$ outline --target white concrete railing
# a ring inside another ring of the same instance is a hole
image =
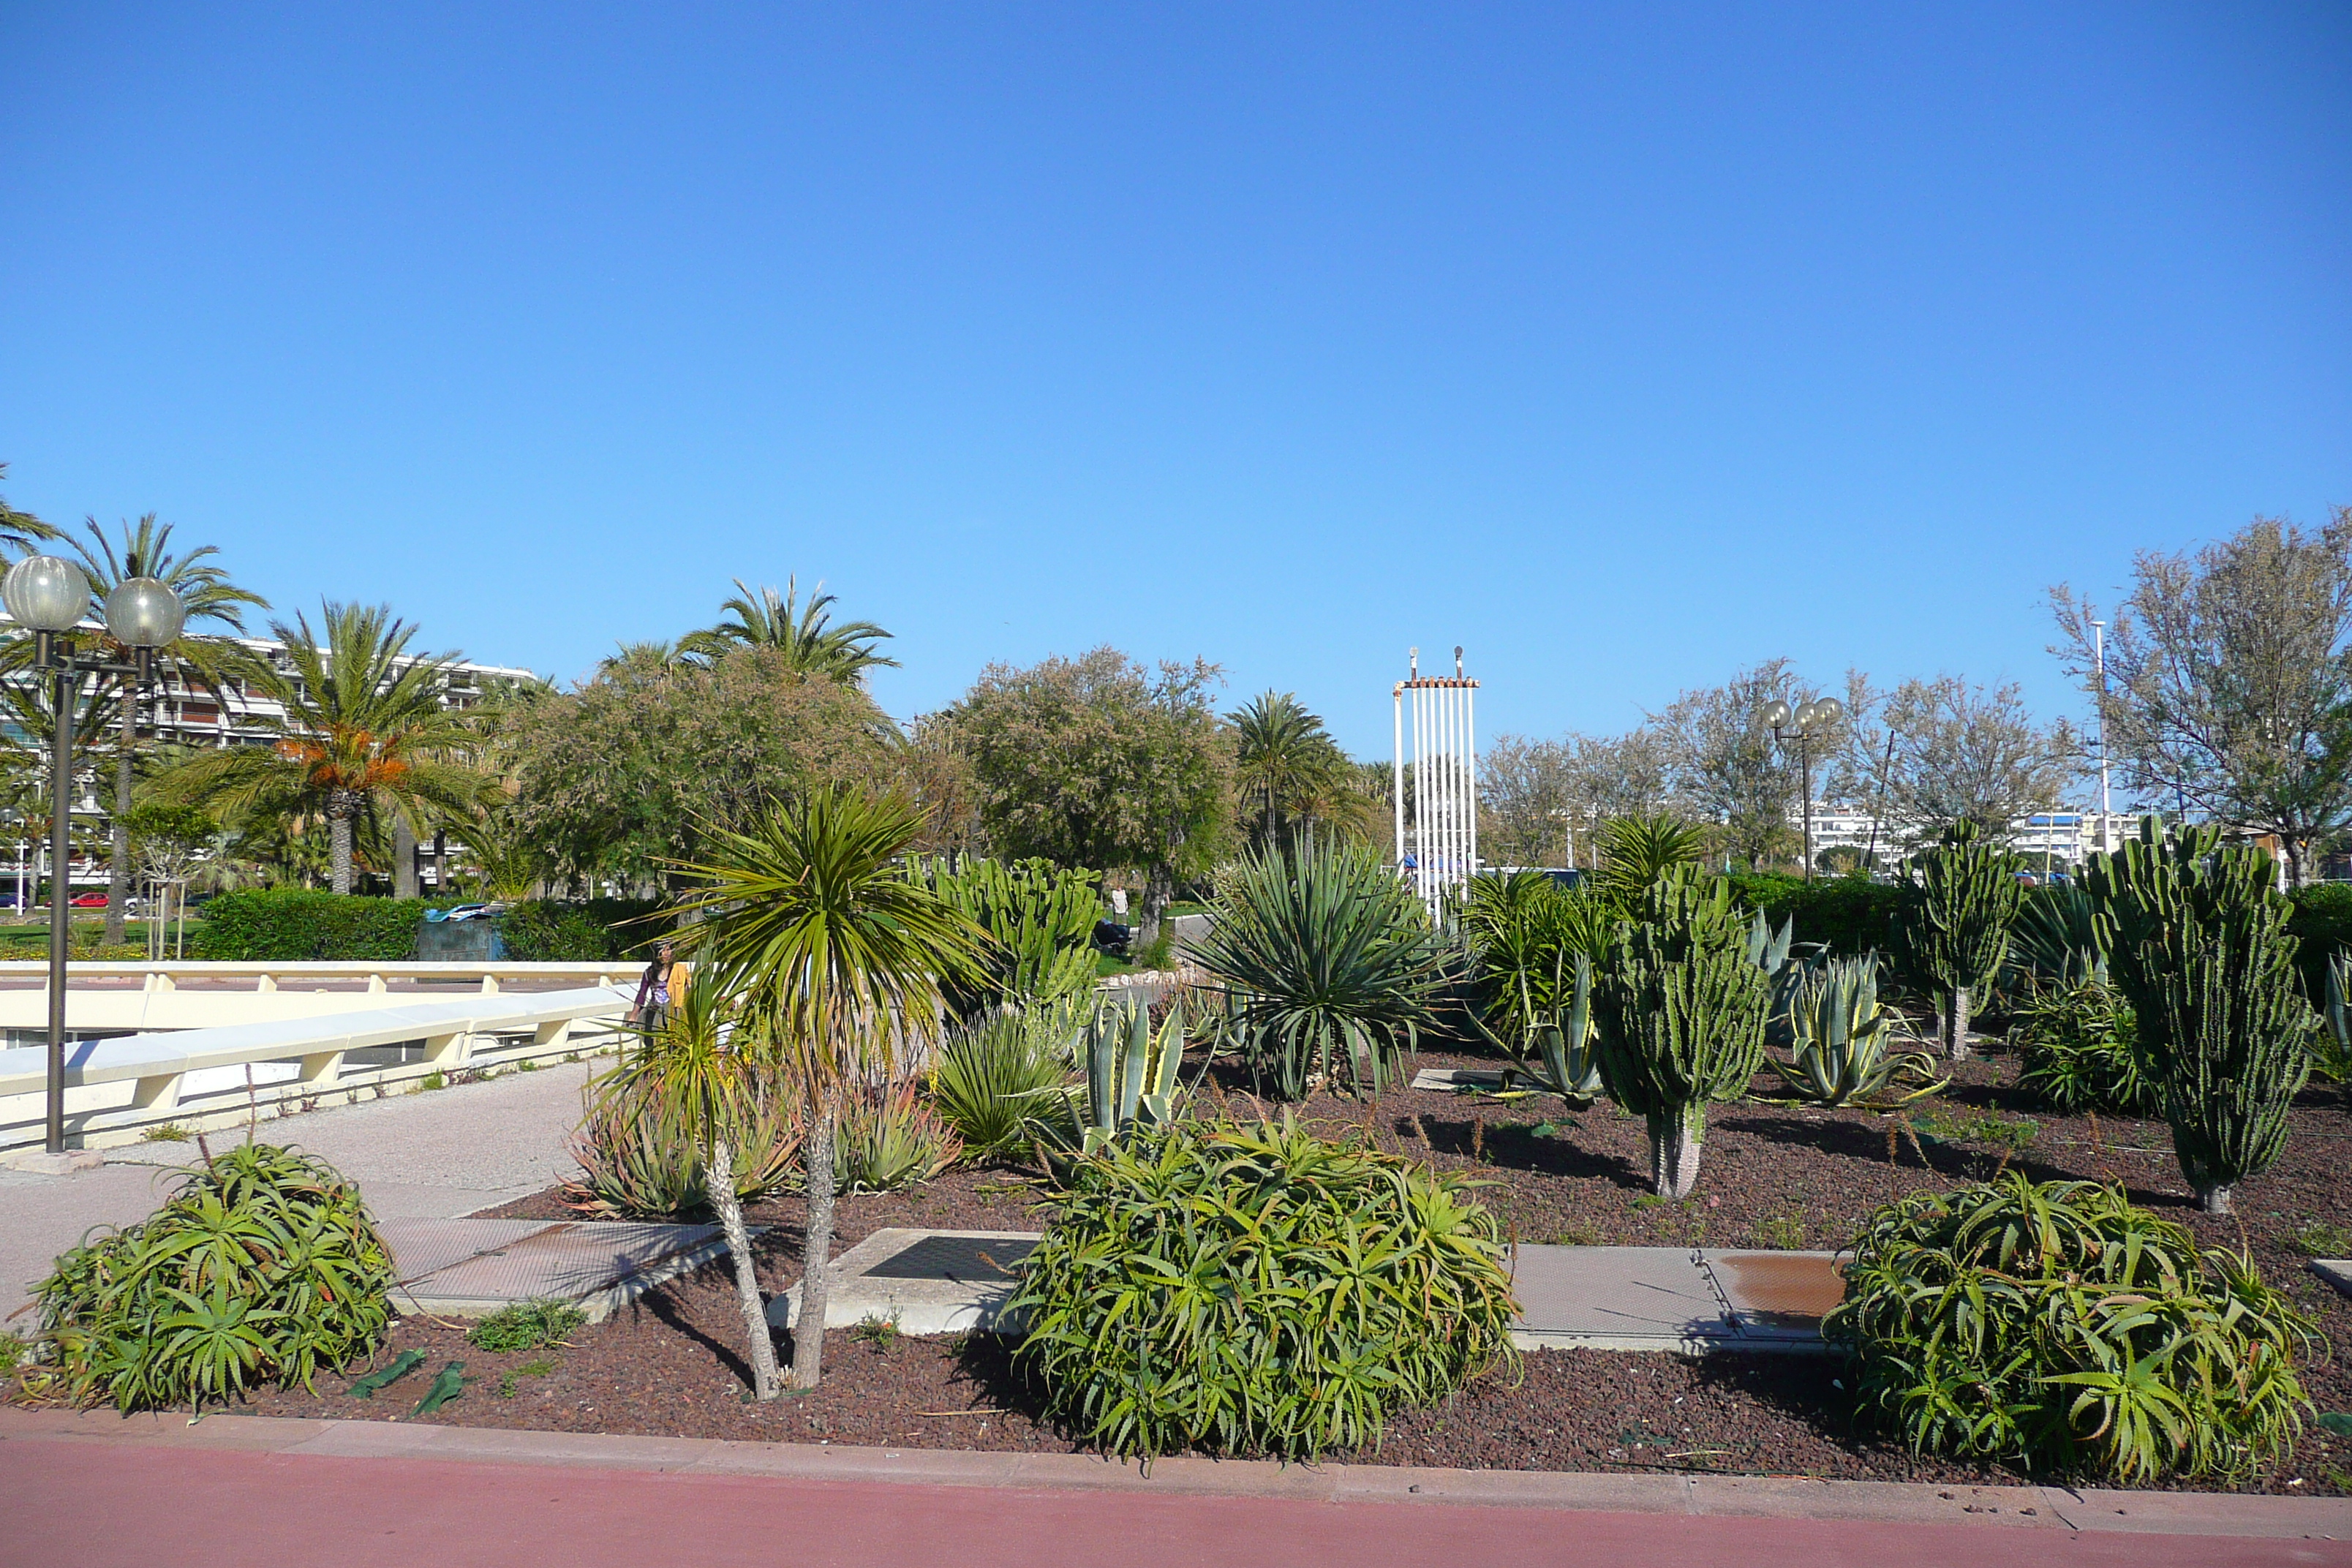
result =
[[[629,984],[409,1001],[319,1017],[289,1018],[74,1043],[68,1047],[65,1103],[68,1145],[95,1148],[134,1142],[150,1127],[173,1124],[194,1131],[403,1092],[434,1074],[455,1075],[601,1051],[612,1047],[635,989]],[[46,1080],[44,1047],[0,1049],[0,1150],[37,1146],[43,1140]]]
[[[385,998],[454,994],[456,986],[493,996],[515,990],[633,985],[638,970],[635,963],[383,962],[215,963],[173,961],[158,963],[72,963],[66,993],[68,1031],[125,1033],[214,1027],[369,1010],[385,1005]],[[47,1012],[47,963],[0,961],[0,1029],[22,1033],[46,1029]]]

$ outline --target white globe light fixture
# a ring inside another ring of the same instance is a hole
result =
[[[72,630],[88,612],[90,591],[89,580],[76,564],[57,556],[33,555],[15,563],[0,584],[0,596],[12,618],[37,632],[57,634]]]
[[[159,579],[145,576],[125,579],[108,595],[104,605],[104,616],[109,631],[118,641],[135,649],[151,649],[164,647],[177,639],[184,623],[185,608],[178,595]]]

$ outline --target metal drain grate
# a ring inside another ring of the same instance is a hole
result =
[[[1025,1240],[929,1235],[864,1271],[867,1277],[976,1283],[1004,1282],[1038,1243]]]

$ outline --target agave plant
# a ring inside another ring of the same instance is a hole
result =
[[[1890,1049],[1899,1026],[1899,1015],[1879,1004],[1877,991],[1878,959],[1874,952],[1859,958],[1828,960],[1801,969],[1784,1016],[1792,1037],[1794,1059],[1787,1064],[1768,1056],[1768,1061],[1801,1100],[1827,1107],[1905,1104],[1937,1091],[1950,1080],[1932,1077],[1932,1059],[1924,1051]],[[1917,1086],[1888,1101],[1886,1096],[1899,1079]]]
[[[1534,1032],[1548,1026],[1567,1001],[1576,954],[1604,955],[1619,916],[1614,909],[1583,894],[1565,889],[1542,871],[1526,870],[1474,879],[1462,912],[1461,930],[1469,944],[1481,1005],[1474,1019],[1480,1031],[1522,1061],[1535,1054]]]
[[[1214,924],[1193,946],[1198,963],[1232,999],[1235,1040],[1261,1089],[1269,1077],[1279,1098],[1301,1100],[1319,1083],[1357,1093],[1384,1089],[1402,1055],[1417,1047],[1420,1031],[1433,1021],[1430,1004],[1446,972],[1450,951],[1409,889],[1363,845],[1341,844],[1245,856],[1221,876]]]
[[[1581,1110],[1592,1104],[1604,1090],[1604,1081],[1595,1044],[1592,1001],[1593,972],[1591,957],[1580,952],[1573,956],[1574,981],[1565,1004],[1532,1024],[1526,1037],[1532,1049],[1526,1054],[1531,1058],[1504,1071],[1502,1091],[1507,1097],[1522,1079],[1537,1090],[1559,1097],[1573,1109]]]

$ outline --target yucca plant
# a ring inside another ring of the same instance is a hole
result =
[[[337,1369],[373,1351],[390,1317],[388,1292],[396,1280],[394,1260],[356,1187],[322,1162],[289,1148],[248,1143],[212,1157],[190,1171],[154,1215],[125,1230],[102,1229],[57,1258],[54,1272],[34,1288],[40,1322],[30,1381],[76,1403],[110,1402],[123,1412],[180,1404],[226,1403],[265,1383],[310,1387],[318,1371]]]
[[[1601,835],[1601,864],[1593,880],[1598,898],[1623,912],[1634,910],[1649,889],[1678,868],[1698,864],[1706,840],[1704,829],[1664,814],[1615,818],[1604,824]]]
[[[1030,1147],[1040,1126],[1076,1132],[1074,1104],[1078,1081],[1075,1066],[1086,1031],[1087,1015],[1079,1000],[1066,999],[1049,1004],[998,1009],[948,1037],[929,1070],[928,1085],[932,1101],[971,1156],[1002,1158]]]
[[[1565,888],[1539,870],[1474,878],[1462,910],[1460,928],[1469,945],[1479,1005],[1474,1018],[1482,1032],[1522,1060],[1532,1054],[1532,1031],[1547,1023],[1566,1002],[1576,953],[1604,956],[1618,917],[1615,909]]]
[[[1974,823],[1963,820],[1948,828],[1937,847],[1920,857],[1907,884],[1902,925],[1912,963],[1942,997],[1945,1050],[1954,1061],[1968,1058],[1972,998],[1995,984],[2008,961],[2010,936],[2022,897],[2018,858],[1987,839]]]
[[[2143,819],[2138,838],[2088,864],[2085,883],[2110,933],[2111,970],[2137,1020],[2138,1057],[2172,1131],[2179,1165],[2208,1214],[2229,1214],[2234,1184],[2270,1168],[2284,1150],[2289,1110],[2310,1074],[2318,1021],[2302,994],[2294,961],[2299,943],[2285,929],[2294,906],[2274,889],[2275,868],[2269,855],[2250,845],[2222,843],[2218,826],[2185,826],[2165,836],[2152,816]]]
[[[1792,1042],[1793,1060],[1767,1059],[1799,1100],[1827,1107],[1858,1105],[1879,1108],[1907,1103],[1937,1091],[1950,1080],[1933,1076],[1932,1061],[1925,1052],[1894,1048],[1902,1025],[1899,1015],[1879,1004],[1877,989],[1879,961],[1874,952],[1857,958],[1832,958],[1801,968],[1784,1015]]]
[[[1727,882],[1687,868],[1669,873],[1644,894],[1639,916],[1622,929],[1594,996],[1601,1072],[1613,1100],[1648,1121],[1655,1193],[1669,1199],[1686,1196],[1696,1182],[1708,1103],[1741,1097],[1764,1061],[1763,1035],[1771,982],[1750,953],[1748,923],[1735,913]]]
[[[1907,1197],[1875,1211],[1853,1244],[1844,1299],[1824,1320],[1823,1335],[1855,1357],[1859,1409],[1905,1438],[1916,1453],[2022,1461],[2033,1469],[2095,1475],[2131,1486],[2174,1479],[2241,1482],[2293,1447],[2309,1405],[2294,1368],[2297,1353],[2316,1342],[2313,1325],[2240,1254],[2200,1251],[2186,1228],[2131,1205],[2119,1189],[2081,1181],[2037,1184],[2013,1172],[1993,1184]]]
[[[1393,1411],[1442,1400],[1473,1376],[1517,1363],[1508,1331],[1515,1310],[1500,1225],[1470,1195],[1477,1184],[1370,1147],[1356,1134],[1335,1142],[1313,1136],[1287,1119],[1260,1125],[1184,1121],[1121,1139],[1080,1160],[1007,1310],[1029,1321],[1018,1359],[1044,1388],[1047,1413],[1110,1454],[1151,1457],[1190,1448],[1307,1460],[1377,1442]]]
[[[1450,951],[1405,883],[1382,866],[1369,846],[1342,843],[1244,856],[1220,875],[1213,921],[1208,935],[1193,942],[1196,960],[1215,985],[1233,997],[1232,1020],[1239,1047],[1261,1091],[1269,1078],[1279,1099],[1301,1100],[1318,1085],[1354,1094],[1382,1089],[1433,1019],[1431,1002],[1447,972]]]
[[[2011,933],[2011,962],[2038,984],[2065,987],[2106,981],[2108,974],[2107,936],[2097,921],[2095,901],[2080,887],[2040,889],[2023,898]]]

